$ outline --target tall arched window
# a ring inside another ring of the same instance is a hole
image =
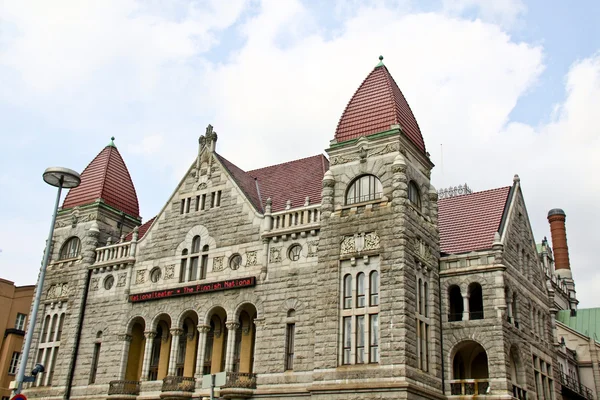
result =
[[[470,314],[469,319],[471,320],[484,319],[483,308],[483,303],[482,288],[480,284],[476,282],[474,282],[469,285],[469,312]]]
[[[364,273],[360,273],[357,275],[356,288],[357,297],[356,300],[356,306],[359,307],[364,307],[365,305],[365,277]]]
[[[180,268],[180,282],[184,282],[185,281],[187,265],[187,259],[188,251],[189,250],[185,249],[182,252],[181,256],[182,256]]]
[[[370,285],[369,289],[370,293],[370,306],[375,306],[379,305],[379,273],[376,271],[372,271],[370,275]]]
[[[379,179],[373,175],[363,175],[352,182],[346,193],[346,204],[351,204],[374,200],[382,197],[382,185]]]
[[[59,258],[60,260],[65,259],[73,258],[79,256],[80,246],[80,241],[78,237],[71,237],[64,243],[60,251]]]
[[[352,308],[352,278],[350,274],[349,274],[344,277],[344,281],[343,288],[344,298],[343,305],[344,309],[348,309]]]
[[[423,301],[424,311],[424,315],[425,317],[429,317],[428,311],[428,283],[426,282],[424,282]]]
[[[421,197],[420,192],[417,185],[414,181],[410,181],[408,188],[408,197],[410,202],[416,207],[420,210],[421,208]]]
[[[462,321],[464,308],[463,305],[463,300],[460,288],[456,285],[452,285],[449,289],[449,316],[448,320],[452,322],[453,321]]]
[[[199,279],[205,279],[207,274],[208,258],[209,245],[204,245],[202,249],[203,255],[202,253],[201,258],[200,275]]]

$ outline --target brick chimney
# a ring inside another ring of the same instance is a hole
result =
[[[555,273],[562,278],[572,279],[572,275],[570,267],[568,247],[567,243],[565,222],[566,218],[565,212],[561,209],[556,208],[549,211],[548,214],[548,220],[550,224],[551,234],[552,239],[555,268]]]

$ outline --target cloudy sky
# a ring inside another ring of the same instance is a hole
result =
[[[351,95],[376,64],[380,54],[411,105],[434,163],[433,183],[438,189],[466,182],[476,191],[512,184],[513,174],[519,173],[536,241],[550,235],[545,214],[556,206],[566,210],[571,261],[581,307],[600,307],[600,276],[595,248],[600,222],[600,128],[595,117],[600,109],[600,2],[592,0],[573,3],[557,0],[436,0],[424,1],[218,0],[169,2],[122,0],[94,2],[0,0],[0,135],[2,142],[0,161],[0,275],[19,284],[33,284],[37,276],[56,191],[42,182],[41,174],[47,166],[59,165],[81,171],[114,135],[136,186],[144,221],[158,213],[196,153],[197,139],[209,122],[219,134],[218,151],[245,170],[322,153],[332,139],[338,119]]]

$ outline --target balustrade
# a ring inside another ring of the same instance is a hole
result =
[[[317,224],[320,220],[320,205],[310,207],[292,210],[287,210],[278,212],[272,214],[273,222],[272,230],[277,230],[296,227],[304,225]]]
[[[135,396],[139,395],[140,391],[140,381],[117,380],[109,382],[109,388],[108,395],[130,395]]]
[[[166,376],[163,380],[162,388],[162,392],[193,392],[195,389],[195,385],[196,381],[194,377],[172,376]]]
[[[560,371],[560,380],[562,385],[570,390],[579,394],[587,399],[592,400],[594,399],[593,392],[591,389],[580,383],[575,379],[567,375]]]
[[[489,388],[489,381],[486,379],[465,379],[461,380],[450,380],[451,392],[451,396],[466,396],[487,395]]]
[[[226,383],[221,388],[237,388],[252,389],[256,389],[256,374],[251,373],[227,372],[226,377]]]
[[[96,251],[95,264],[104,263],[106,262],[119,260],[128,258],[134,255],[132,251],[132,242],[126,242],[122,243],[119,243],[97,248]]]

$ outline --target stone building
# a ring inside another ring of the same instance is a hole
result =
[[[34,285],[22,286],[17,286],[12,282],[4,279],[0,279],[0,332],[4,334],[0,339],[0,395],[3,400],[9,400],[11,393],[9,386],[10,382],[14,380],[17,372],[17,366],[20,359],[25,331],[34,291]]]
[[[416,119],[388,69],[381,61],[361,84],[343,112],[326,156],[318,155],[246,172],[217,152],[217,135],[210,124],[199,140],[198,154],[158,215],[142,225],[134,184],[112,140],[83,171],[81,185],[68,193],[57,218],[52,256],[44,284],[43,305],[36,327],[30,363],[41,362],[47,369],[26,392],[29,397],[60,398],[200,398],[210,393],[202,384],[203,375],[225,376],[216,393],[223,398],[438,399],[478,395],[492,399],[563,398],[558,362],[560,350],[554,315],[561,309],[576,313],[577,302],[568,259],[563,211],[550,211],[556,262],[549,254],[548,242],[536,248],[518,176],[506,187],[472,193],[466,186],[438,192],[430,183],[432,164]],[[57,317],[62,330],[52,328]]]

